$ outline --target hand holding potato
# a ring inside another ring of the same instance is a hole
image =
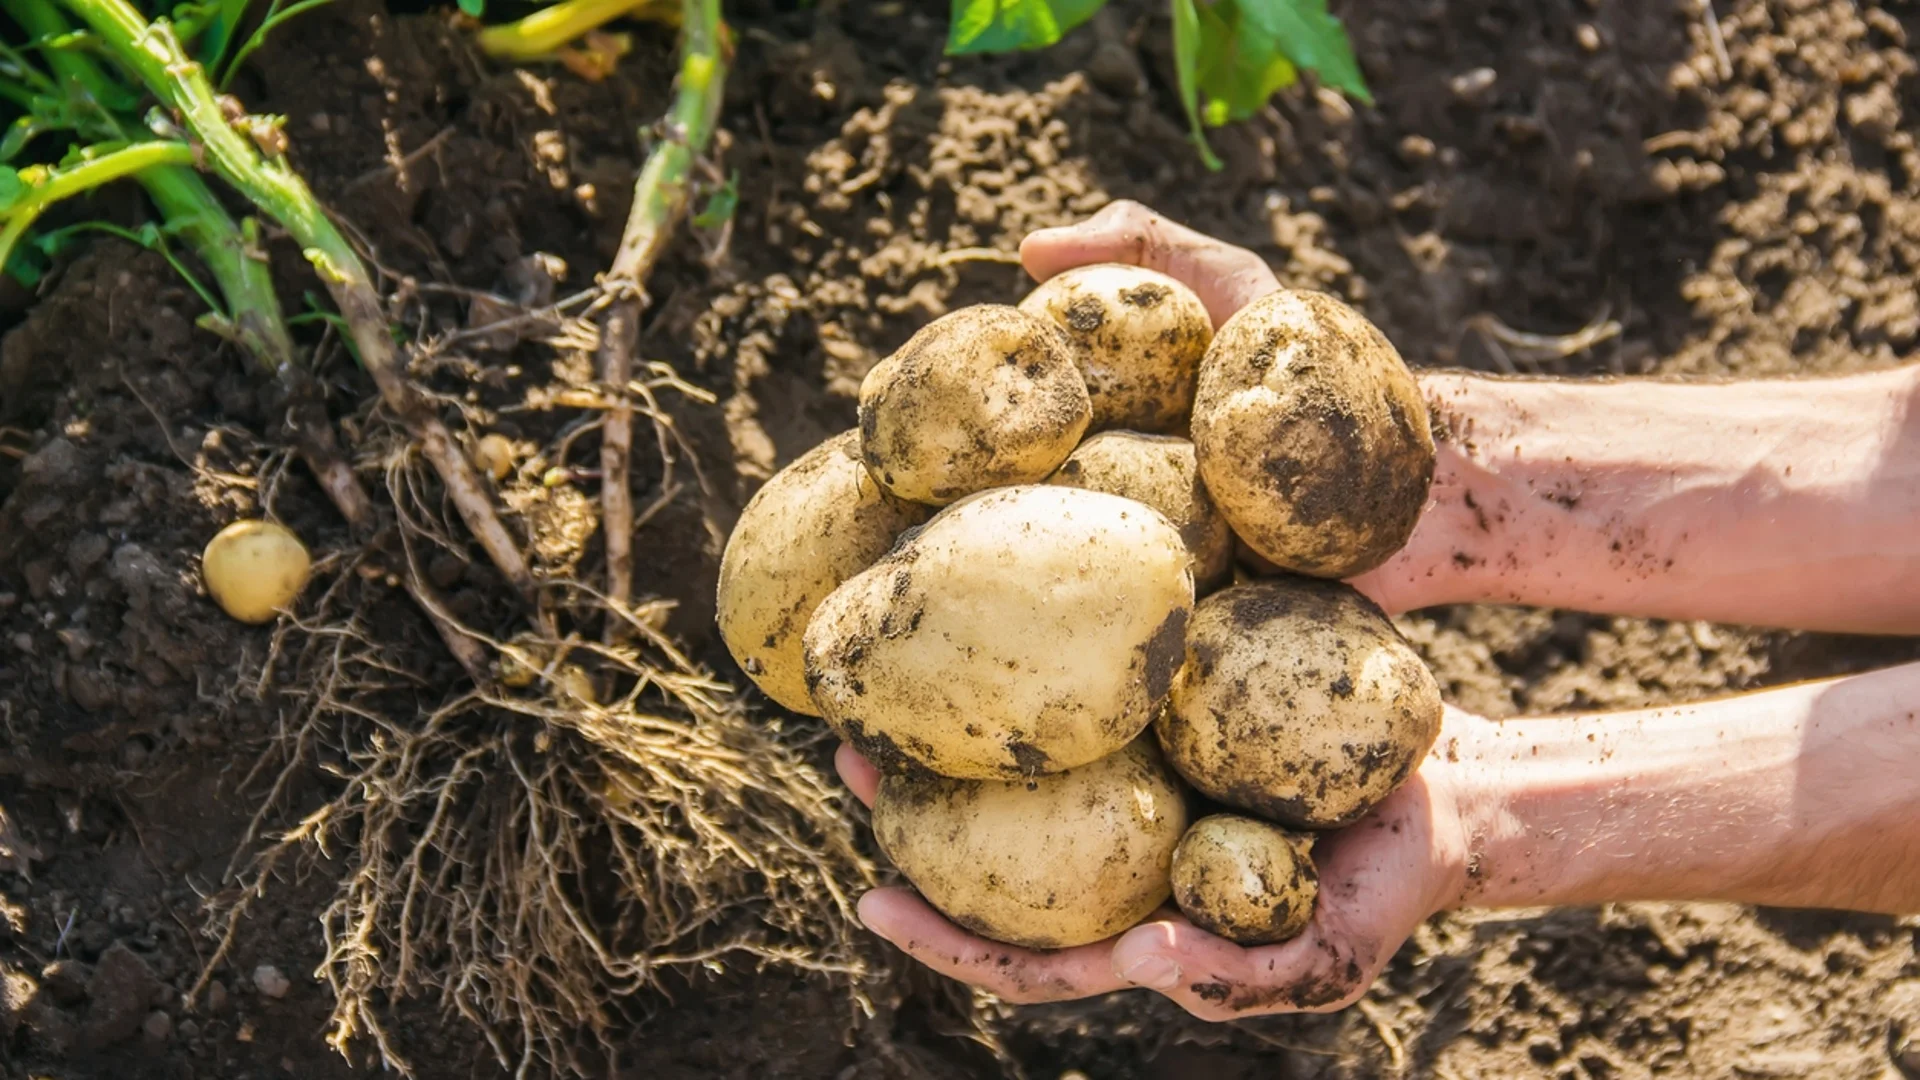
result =
[[[1300,934],[1281,944],[1246,948],[1207,933],[1169,907],[1113,939],[1049,952],[1019,948],[974,935],[950,922],[911,889],[883,888],[867,893],[859,902],[859,916],[868,928],[935,970],[1016,1003],[1069,1000],[1135,987],[1160,991],[1200,1018],[1220,1020],[1287,1011],[1331,1012],[1357,1000],[1411,932],[1432,914],[1456,903],[1467,885],[1467,834],[1456,775],[1443,760],[1433,760],[1359,824],[1322,837],[1314,851],[1320,880],[1312,918]],[[843,746],[835,763],[853,794],[872,805],[880,773],[849,747]],[[1450,727],[1485,723],[1465,714],[1449,713]]]

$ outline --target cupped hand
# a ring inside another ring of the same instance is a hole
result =
[[[1303,934],[1285,943],[1247,949],[1202,931],[1170,908],[1113,939],[1051,953],[1021,949],[977,937],[948,921],[909,888],[881,888],[862,896],[858,913],[867,927],[931,968],[1016,1003],[1068,1000],[1134,987],[1158,991],[1202,1019],[1219,1020],[1278,1012],[1338,1010],[1359,998],[1414,929],[1432,914],[1455,905],[1465,892],[1468,840],[1460,791],[1444,752],[1438,748],[1408,782],[1356,825],[1320,837],[1313,851],[1321,883],[1313,917]],[[871,806],[880,776],[852,747],[842,746],[835,761],[841,776],[858,798]],[[1450,709],[1437,747],[1446,747],[1453,732],[1484,721]]]

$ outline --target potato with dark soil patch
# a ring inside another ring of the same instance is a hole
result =
[[[1195,925],[1208,932],[1245,946],[1272,944],[1294,938],[1309,924],[1317,897],[1319,877],[1311,859],[1312,835],[1287,831],[1270,823],[1232,814],[1214,814],[1193,823],[1174,852],[1171,877],[1172,893],[1176,905]]]
[[[1197,370],[1214,332],[1208,312],[1196,294],[1177,279],[1142,267],[1114,263],[1089,265],[1067,270],[1043,282],[1020,303],[1021,310],[1047,318],[1062,328],[1071,340],[1092,401],[1092,430],[1124,429],[1148,432],[1184,432],[1192,406]]]
[[[1436,462],[1426,407],[1412,374],[1390,342],[1364,316],[1326,293],[1281,289],[1249,304],[1222,326],[1202,362],[1191,422],[1202,479],[1235,531],[1259,554],[1285,570],[1327,578],[1347,578],[1379,566],[1406,543],[1425,505]]]
[[[1183,438],[1114,430],[1096,435],[1084,441],[1049,479],[1047,483],[1109,493],[1142,502],[1163,514],[1179,531],[1193,557],[1193,570],[1197,587],[1204,589],[1223,578],[1230,568],[1234,545],[1231,531],[1200,480],[1193,445]]]
[[[969,781],[930,777],[889,776],[882,780],[872,809],[873,828],[883,851],[931,904],[963,927],[994,940],[1030,948],[1058,949],[1099,941],[1139,923],[1168,898],[1172,855],[1189,821],[1185,794],[1150,739],[1142,739],[1094,763],[1030,781]]]
[[[979,490],[1041,481],[1065,459],[1086,431],[1091,414],[1087,390],[1064,335],[1044,321],[1007,305],[978,305],[957,310],[926,325],[868,373],[860,388],[859,415],[863,458],[875,478],[893,495],[913,501],[943,506]]]
[[[1136,738],[1159,709],[1185,653],[1185,633],[1194,595],[1189,553],[1178,532],[1157,510],[1118,496],[1064,487],[1026,486],[984,492],[944,510],[869,569],[846,582],[820,605],[804,635],[806,671],[814,701],[833,728],[884,770],[898,772],[919,768],[946,776],[971,779],[1025,778],[1064,770],[1101,758]]]
[[[1380,608],[1348,585],[1290,576],[1235,585],[1199,602],[1188,634],[1186,664],[1176,676],[1169,706],[1156,721],[1156,731],[1171,763],[1192,786],[1219,802],[1295,828],[1330,828],[1352,823],[1392,793],[1418,765],[1437,737],[1443,709],[1437,682]]]
[[[933,513],[928,507],[894,498],[879,487],[859,459],[859,432],[850,430],[813,448],[768,480],[748,503],[728,539],[719,571],[717,622],[730,653],[763,692],[786,709],[817,715],[805,682],[802,636],[815,609],[831,591],[885,554],[904,530],[922,523]]]

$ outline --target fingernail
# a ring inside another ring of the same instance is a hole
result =
[[[1172,989],[1181,979],[1181,970],[1178,964],[1162,956],[1149,954],[1136,960],[1126,968],[1122,975],[1125,980],[1137,986],[1159,990]]]

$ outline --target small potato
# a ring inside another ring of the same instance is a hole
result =
[[[1318,892],[1318,874],[1311,859],[1312,835],[1290,832],[1263,821],[1230,814],[1215,814],[1199,819],[1187,832],[1174,852],[1171,877],[1173,899],[1181,911],[1199,928],[1244,946],[1272,944],[1294,938],[1309,924]]]
[[[203,550],[202,575],[210,595],[229,616],[241,622],[256,624],[272,621],[279,611],[291,604],[305,586],[312,563],[306,547],[293,532],[279,524],[258,520],[236,521],[220,531]]]
[[[1025,486],[980,493],[947,509],[822,601],[805,633],[805,662],[813,700],[834,730],[887,772],[922,770],[962,779],[1025,779],[1098,760],[1136,738],[1159,709],[1181,660],[1193,593],[1190,556],[1176,529],[1151,507],[1117,496],[1065,487]]]
[[[1094,435],[1081,444],[1049,479],[1047,483],[1099,491],[1133,499],[1157,510],[1178,529],[1192,556],[1196,586],[1203,589],[1222,578],[1229,570],[1233,552],[1233,535],[1199,479],[1193,445],[1185,439],[1126,431],[1112,431]]]
[[[868,373],[861,387],[859,413],[863,461],[883,487],[899,498],[943,506],[975,491],[1041,481],[1067,457],[1086,430],[1091,412],[1087,392],[1064,335],[1049,324],[1008,305],[980,305],[957,310],[928,324]]]
[[[720,566],[716,622],[731,654],[762,691],[787,710],[818,715],[805,686],[802,635],[816,607],[832,590],[885,554],[902,531],[925,522],[932,510],[891,497],[875,483],[859,459],[859,432],[850,430],[815,447],[769,479],[750,500],[729,537]]]
[[[1205,304],[1185,284],[1160,272],[1113,262],[1069,269],[1042,283],[1021,302],[1020,309],[1049,318],[1066,332],[1072,343],[1092,401],[1092,428],[1184,433],[1193,400],[1197,370],[1214,332]]]
[[[1345,584],[1291,577],[1258,581],[1223,589],[1197,604],[1187,640],[1187,662],[1175,679],[1169,707],[1156,721],[1156,731],[1172,765],[1198,790],[1222,803],[1295,828],[1330,828],[1352,823],[1392,793],[1423,759],[1437,738],[1443,707],[1435,678],[1389,620],[1372,602]]]
[[[1255,551],[1283,569],[1325,578],[1348,578],[1381,565],[1407,542],[1425,505],[1436,461],[1426,406],[1411,373],[1389,341],[1358,312],[1325,293],[1281,289],[1249,304],[1222,326],[1202,362],[1192,418],[1192,434],[1204,483],[1232,527]]]
[[[1108,757],[1065,772],[1026,781],[969,781],[930,777],[889,776],[882,780],[872,810],[873,829],[883,851],[933,906],[963,927],[994,940],[1030,948],[1058,949],[1099,941],[1139,923],[1168,898],[1172,855],[1189,821],[1185,795],[1150,739],[1139,740]]]

